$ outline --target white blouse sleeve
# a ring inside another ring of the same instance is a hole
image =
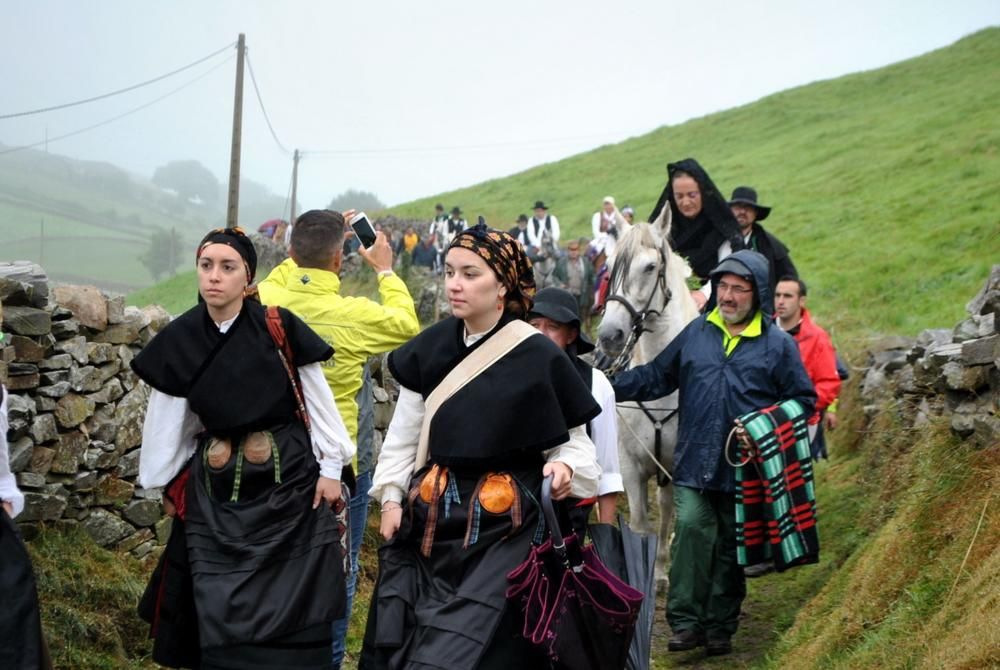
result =
[[[138,481],[143,488],[153,488],[165,486],[183,467],[195,450],[195,436],[204,430],[199,417],[189,409],[187,398],[172,396],[152,388],[145,417],[140,455]]]
[[[340,480],[343,464],[351,462],[356,450],[356,446],[351,439],[341,416],[336,407],[334,397],[318,362],[298,367],[307,412],[310,416],[312,445],[314,454],[320,466],[320,475],[327,478]]]
[[[417,392],[401,387],[395,410],[384,440],[373,475],[373,485],[368,495],[381,503],[402,501],[412,476],[425,408],[423,397]]]
[[[601,469],[597,462],[595,445],[587,435],[585,427],[581,425],[570,429],[568,442],[543,452],[547,462],[561,462],[570,467],[573,472],[571,483],[571,495],[581,499],[591,498],[598,495]]]
[[[591,421],[591,436],[596,448],[597,461],[602,471],[600,479],[598,495],[602,495],[624,491],[623,482],[620,471],[618,445],[618,421],[614,390],[604,374],[595,368],[593,372],[593,395],[601,407],[601,413]]]
[[[12,517],[18,516],[24,508],[24,497],[16,484],[16,480],[9,467],[9,449],[6,439],[8,427],[8,418],[7,393],[4,388],[0,393],[3,397],[0,407],[0,501],[10,502],[12,509]]]

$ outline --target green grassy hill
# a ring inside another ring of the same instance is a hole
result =
[[[635,206],[640,221],[649,214],[666,181],[666,162],[696,156],[726,195],[740,184],[756,185],[763,203],[775,206],[766,226],[790,246],[793,259],[813,291],[812,304],[822,324],[832,327],[840,345],[875,331],[914,334],[924,327],[958,322],[965,301],[978,287],[990,264],[1000,259],[1000,67],[1000,28],[991,28],[968,37],[947,48],[890,66],[781,92],[745,106],[703,117],[511,176],[394,207],[392,213],[402,217],[427,217],[436,201],[461,205],[470,220],[482,213],[494,226],[506,228],[537,199],[544,199],[563,226],[563,236],[589,236],[589,219],[606,194]]]

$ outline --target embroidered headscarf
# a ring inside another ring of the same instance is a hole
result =
[[[520,318],[529,312],[533,303],[536,287],[532,265],[522,246],[508,233],[487,227],[484,219],[480,216],[478,224],[459,233],[451,243],[449,249],[457,247],[470,250],[478,254],[492,270],[507,290],[506,301],[506,309]]]
[[[224,244],[236,250],[240,255],[244,262],[247,275],[247,283],[252,284],[257,268],[257,256],[255,248],[252,242],[242,229],[238,227],[232,228],[218,228],[211,231],[203,238],[198,247],[196,255],[196,260],[200,257],[205,249],[212,244]]]

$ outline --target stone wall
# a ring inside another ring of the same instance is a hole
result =
[[[170,321],[170,315],[160,307],[126,307],[123,296],[110,296],[91,286],[49,286],[44,270],[30,263],[0,263],[0,302],[3,306],[4,346],[0,355],[0,379],[8,389],[10,466],[25,497],[25,511],[16,519],[28,538],[35,534],[39,523],[83,527],[99,545],[145,557],[169,536],[169,518],[163,515],[160,489],[143,490],[136,481],[148,387],[137,379],[128,364],[144,345]],[[391,418],[398,390],[380,356],[372,362],[375,402],[376,450]]]
[[[10,465],[27,503],[17,521],[30,537],[39,521],[82,526],[99,544],[144,556],[169,531],[161,509],[159,491],[146,491],[135,484],[143,420],[148,391],[129,369],[129,362],[147,341],[171,319],[160,307],[125,307],[124,296],[110,297],[90,286],[47,286],[44,270],[31,264],[0,264],[0,300],[3,304],[5,342],[0,377],[8,388]]]
[[[871,346],[861,390],[866,413],[876,413],[888,401],[893,401],[905,425],[912,427],[924,426],[931,417],[948,416],[954,433],[978,449],[1000,444],[1000,322],[1000,265],[994,265],[989,278],[979,293],[967,305],[967,318],[951,329],[927,329],[915,339],[893,337],[884,339]]]

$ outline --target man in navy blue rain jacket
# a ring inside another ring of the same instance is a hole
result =
[[[803,366],[795,341],[772,323],[772,304],[767,259],[756,251],[742,250],[727,257],[711,273],[712,293],[704,314],[695,319],[650,363],[622,373],[613,383],[617,400],[652,400],[680,390],[679,427],[673,474],[676,521],[671,560],[667,618],[673,633],[668,646],[671,651],[682,651],[705,645],[708,655],[729,654],[746,588],[742,567],[736,563],[735,472],[724,456],[724,447],[735,417],[790,399],[798,400],[811,415],[817,395]]]

